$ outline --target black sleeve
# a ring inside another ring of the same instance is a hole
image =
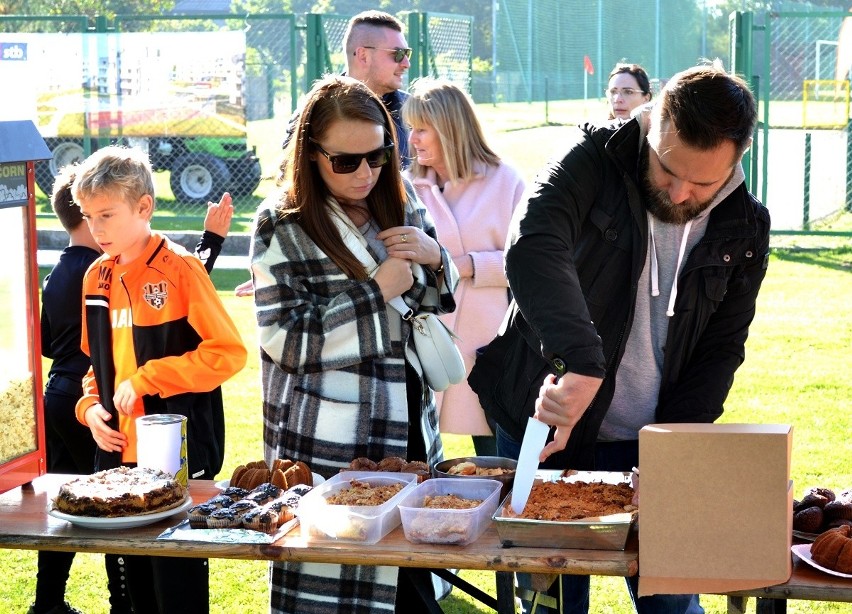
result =
[[[536,180],[527,202],[518,208],[511,233],[511,244],[506,253],[506,270],[510,288],[521,313],[541,343],[542,355],[549,360],[558,357],[565,362],[569,371],[602,378],[606,369],[601,341],[590,316],[578,275],[575,259],[575,248],[586,217],[595,200],[599,187],[604,155],[590,138],[578,129],[566,155],[552,163]]]
[[[221,251],[225,238],[215,233],[205,230],[195,248],[195,255],[203,262],[208,274],[212,271],[216,260]]]
[[[41,345],[41,352],[42,356],[52,359],[53,357],[51,349],[52,339],[48,314],[44,304],[42,304],[40,319]],[[49,279],[49,275],[44,279],[43,286],[44,287]]]

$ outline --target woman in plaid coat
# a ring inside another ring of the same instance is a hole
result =
[[[411,335],[411,326],[399,312],[420,310],[424,302],[440,313],[453,312],[457,272],[447,251],[438,244],[433,223],[411,187],[401,179],[393,122],[379,99],[362,82],[346,77],[332,76],[319,81],[309,93],[295,133],[285,151],[279,192],[262,203],[256,215],[251,263],[261,350],[265,454],[268,462],[280,457],[304,461],[316,472],[328,478],[362,456],[378,461],[389,455],[435,463],[442,457],[433,392],[425,385]],[[293,563],[272,563],[271,611],[278,612],[393,612],[399,569],[387,567]]]

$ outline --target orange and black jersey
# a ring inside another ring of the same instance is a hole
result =
[[[153,233],[142,255],[126,266],[106,254],[95,261],[86,273],[83,286],[84,309],[82,350],[91,356],[92,366],[83,381],[83,396],[77,404],[77,418],[83,423],[86,409],[99,402],[114,415],[112,427],[128,435],[128,444],[120,456],[99,450],[98,469],[136,461],[135,419],[140,416],[161,413],[174,413],[188,416],[187,431],[190,478],[202,475],[213,477],[221,468],[224,455],[224,416],[220,385],[244,367],[247,354],[236,327],[225,310],[201,261],[162,235]],[[115,386],[128,379],[140,398],[132,416],[119,415],[112,402]]]

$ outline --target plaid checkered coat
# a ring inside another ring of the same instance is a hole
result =
[[[265,454],[267,461],[280,457],[301,460],[328,478],[360,456],[377,460],[389,456],[407,457],[408,415],[405,372],[406,360],[420,373],[409,324],[385,304],[377,282],[351,280],[315,244],[292,217],[281,219],[277,212],[278,199],[273,197],[262,203],[256,216],[251,258],[261,350]],[[398,568],[386,567],[292,563],[272,564],[271,608],[272,612],[393,612]],[[451,293],[459,278],[447,251],[442,248],[443,282],[439,288],[435,275],[424,267],[413,265],[415,282],[402,298],[416,312],[429,291],[439,312],[451,312],[456,307]],[[380,264],[361,234],[332,199],[328,207],[346,246],[371,272]],[[422,381],[421,425],[430,464],[443,458],[433,393]],[[405,225],[417,226],[437,240],[434,223],[408,184],[409,197],[405,214]],[[401,324],[401,338],[395,332]]]

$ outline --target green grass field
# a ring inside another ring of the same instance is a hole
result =
[[[801,238],[786,237],[774,251],[747,347],[747,360],[738,373],[721,421],[748,423],[786,423],[794,426],[792,477],[796,494],[816,485],[839,489],[852,488],[852,401],[852,382],[848,376],[852,344],[852,248],[848,237],[838,239],[834,249],[788,249],[803,243]],[[212,277],[249,350],[249,365],[224,386],[228,439],[222,477],[228,477],[237,464],[262,457],[260,388],[256,337],[252,300],[234,297],[231,289],[246,278],[246,272],[215,270]],[[529,180],[558,146],[566,128],[559,125],[575,122],[578,114],[601,116],[604,112],[603,102],[592,100],[579,107],[552,103],[546,111],[543,103],[494,107],[480,104],[478,110],[495,149],[518,166]],[[212,560],[211,565],[211,612],[267,612],[267,564],[259,561]],[[0,565],[8,579],[0,585],[0,610],[23,613],[31,602],[35,584],[36,554],[30,551],[0,550]],[[68,587],[67,600],[88,614],[108,613],[102,555],[78,555]],[[593,577],[592,612],[620,614],[631,610],[622,579]],[[490,612],[456,589],[442,604],[444,611],[452,614]],[[849,612],[848,606],[791,601],[789,613]],[[473,453],[469,437],[444,436],[446,458]],[[276,125],[251,127],[275,136],[259,151],[266,173],[278,143]],[[463,572],[461,576],[494,595],[493,575],[488,572]],[[706,596],[701,599],[708,614],[725,613],[724,597]],[[835,229],[852,231],[852,214],[832,221]],[[168,229],[165,212],[157,218],[159,228]],[[237,232],[249,230],[243,225],[233,228]],[[38,224],[51,225],[46,218]]]

